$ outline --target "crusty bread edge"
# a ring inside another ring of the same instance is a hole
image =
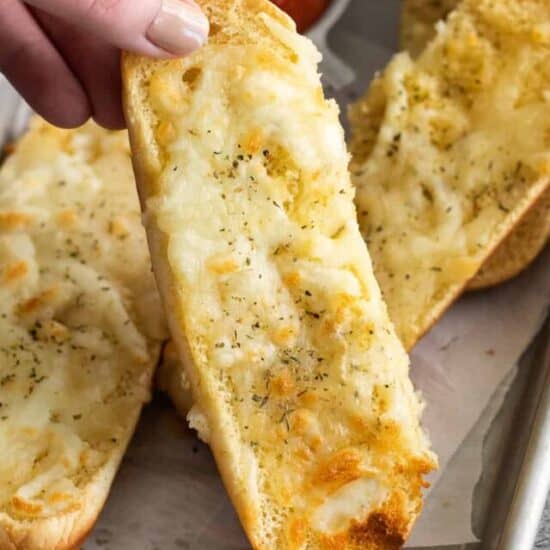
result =
[[[139,98],[140,71],[144,59],[124,51],[122,58],[123,92],[123,105],[128,124],[134,170],[144,218],[144,223],[151,253],[153,269],[164,307],[170,331],[184,369],[191,385],[194,402],[210,402],[207,396],[203,396],[193,367],[194,363],[187,338],[177,290],[168,266],[165,260],[168,256],[168,238],[147,214],[146,202],[148,197],[155,194],[155,190],[150,186],[156,182],[160,171],[160,161],[152,152],[152,142],[148,143],[144,136],[148,135],[149,126],[143,111],[133,106],[143,104],[144,98]],[[210,445],[225,487],[233,503],[242,524],[254,547],[259,548],[256,534],[259,527],[254,509],[245,492],[239,490],[241,482],[231,461],[225,458],[234,454],[225,443],[224,438],[217,435],[223,423],[222,412],[212,402],[207,419],[211,434]],[[216,418],[211,414],[214,409]]]
[[[139,420],[144,403],[132,413],[126,436],[126,442],[115,450],[110,458],[99,470],[87,484],[81,498],[82,506],[80,510],[49,518],[33,520],[17,520],[4,513],[0,513],[0,550],[77,550],[92,530],[108,497],[111,486]],[[151,368],[146,387],[151,388],[154,369]]]
[[[542,197],[550,187],[550,177],[544,177],[532,186],[521,208],[516,208],[511,215],[506,218],[501,225],[509,224],[507,230],[499,239],[495,238],[487,250],[480,264],[480,267],[491,257],[501,244],[507,239],[517,226],[523,219],[525,215]],[[407,351],[411,350],[426,333],[430,331],[452,304],[460,297],[477,274],[477,272],[462,283],[451,286],[443,297],[437,301],[436,305],[431,309],[429,313],[417,322],[423,325],[413,341],[403,342]],[[502,229],[500,228],[494,233],[497,233]]]
[[[0,514],[0,550],[62,550],[76,549],[85,539],[92,529],[106,500],[110,486],[124,452],[120,452],[108,462],[88,485],[82,498],[83,506],[81,510],[59,516],[37,520],[14,520],[6,514]]]
[[[488,260],[484,264],[481,269],[467,287],[467,291],[478,291],[493,287],[515,278],[532,265],[545,248],[550,239],[550,187],[541,196],[529,209],[512,232],[499,246]],[[528,226],[527,234],[533,235],[533,231],[538,230],[538,239],[528,241],[528,246],[524,246],[526,254],[523,260],[500,268],[497,261],[501,255],[506,253],[515,242],[514,233],[523,224]],[[541,217],[545,219],[541,227],[536,227]],[[540,207],[542,214],[537,213]]]

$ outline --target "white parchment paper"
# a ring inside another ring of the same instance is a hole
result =
[[[546,317],[550,300],[550,249],[528,271],[514,281],[491,290],[463,297],[447,314],[412,353],[412,376],[416,386],[422,391],[427,402],[424,421],[440,460],[440,469],[432,478],[434,488],[427,500],[425,513],[421,517],[410,541],[411,545],[428,546],[472,542],[477,540],[471,532],[472,499],[475,486],[481,474],[483,439],[502,404],[516,365]],[[466,445],[462,445],[474,427],[478,428]]]

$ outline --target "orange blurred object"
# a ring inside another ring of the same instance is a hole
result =
[[[277,5],[291,16],[295,20],[299,32],[303,32],[309,28],[322,14],[329,5],[331,0],[271,0]]]

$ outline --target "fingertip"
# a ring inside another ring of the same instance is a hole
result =
[[[209,20],[197,4],[191,0],[163,0],[159,12],[147,30],[146,37],[157,52],[168,52],[173,56],[185,56],[197,50],[207,42],[209,33]]]
[[[67,82],[63,90],[59,90],[57,86],[45,91],[41,101],[38,105],[34,106],[36,111],[47,120],[54,125],[66,129],[72,129],[81,126],[88,121],[92,114],[90,103],[85,93],[77,83]]]
[[[61,111],[48,111],[46,110],[42,112],[38,109],[38,113],[49,122],[53,125],[63,129],[72,129],[80,127],[88,121],[91,114],[89,110],[81,109],[68,109]]]
[[[99,125],[108,130],[122,130],[126,128],[126,123],[121,111],[120,114],[112,113],[102,114],[104,113],[94,113],[93,120]]]
[[[152,58],[163,60],[175,59],[179,57],[178,55],[156,45],[150,40],[144,36],[138,39],[133,48],[127,48],[128,51],[137,54]]]

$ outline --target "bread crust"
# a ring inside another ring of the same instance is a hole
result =
[[[208,411],[208,423],[213,432],[210,444],[225,487],[234,505],[240,520],[249,536],[254,547],[261,548],[255,544],[254,535],[258,529],[256,516],[245,492],[239,490],[240,480],[236,477],[231,461],[223,459],[227,455],[232,455],[226,444],[227,439],[219,431],[224,424],[224,415],[217,405],[200,391],[201,385],[196,372],[191,366],[194,362],[187,337],[184,319],[176,286],[168,265],[164,260],[168,255],[168,237],[146,215],[145,222],[153,268],[164,306],[170,331],[180,358],[180,365],[191,383],[194,402],[204,403],[203,408]],[[134,170],[143,210],[146,212],[146,202],[148,198],[155,195],[159,190],[157,186],[161,164],[157,145],[151,133],[151,122],[147,119],[145,110],[138,107],[147,104],[147,99],[141,95],[143,78],[148,79],[147,62],[135,55],[124,53],[122,61],[123,91],[123,103],[128,125]]]
[[[77,511],[45,519],[29,521],[19,521],[13,519],[4,513],[0,513],[0,550],[75,550],[79,548],[93,528],[104,505],[114,478],[127,447],[125,444],[110,460],[89,484],[81,498],[81,508]],[[128,444],[139,418],[139,412],[134,414],[134,420],[131,432],[128,437]]]
[[[550,192],[546,191],[526,213],[509,235],[499,246],[468,285],[467,290],[473,291],[486,289],[501,284],[514,278],[520,274],[532,264],[546,247],[550,237]]]

